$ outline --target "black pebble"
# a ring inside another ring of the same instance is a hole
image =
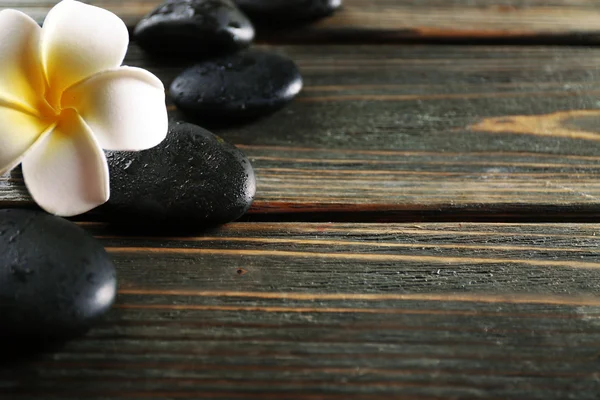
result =
[[[297,67],[292,60],[276,54],[254,50],[202,62],[184,71],[171,83],[170,94],[178,108],[189,115],[206,120],[224,119],[228,121],[256,117],[271,113],[288,103],[301,91],[303,82]]]
[[[138,152],[107,152],[110,174],[111,198],[103,207],[110,219],[117,222],[153,228],[159,231],[166,228],[199,229],[230,222],[242,216],[251,206],[256,190],[255,175],[250,162],[240,150],[204,129],[188,123],[172,123],[165,140],[155,148]]]
[[[67,220],[37,211],[10,209],[0,210],[0,336],[17,338],[32,337],[47,339],[59,339],[75,337],[90,328],[97,319],[109,310],[115,298],[116,290],[116,276],[115,269],[102,245],[81,228]],[[28,346],[36,345],[33,341]]]
[[[264,25],[283,26],[288,23],[293,22],[301,22],[314,20],[329,16],[335,12],[342,4],[342,0],[236,0],[236,2],[241,9],[254,20]]]
[[[139,22],[134,31],[135,40],[148,52],[160,55],[168,55],[190,57],[203,57],[216,55],[239,50],[248,47],[254,39],[255,32],[251,23],[248,19],[231,0],[174,0],[160,6]]]

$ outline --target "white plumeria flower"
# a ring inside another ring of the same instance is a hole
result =
[[[26,186],[37,204],[50,213],[62,216],[78,215],[106,202],[109,198],[109,172],[103,149],[137,151],[157,146],[166,136],[168,123],[164,87],[158,78],[143,69],[120,66],[125,56],[129,40],[127,28],[117,16],[108,11],[73,0],[64,0],[51,9],[41,29],[29,16],[14,10],[0,11],[0,176],[21,163]]]

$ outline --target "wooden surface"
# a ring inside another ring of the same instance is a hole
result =
[[[266,32],[260,29],[261,37],[278,40],[309,40],[394,41],[398,40],[471,41],[515,41],[573,43],[598,43],[600,36],[600,9],[596,0],[505,0],[501,1],[487,0],[344,0],[344,6],[335,18],[325,20],[311,26],[276,32]],[[108,9],[120,15],[129,26],[134,26],[141,18],[159,4],[160,0],[91,0],[86,2]],[[0,8],[16,8],[26,12],[41,23],[48,11],[56,2],[52,0],[0,0]]]
[[[347,0],[344,9],[335,17],[306,28],[277,33],[262,32],[261,48],[290,56],[298,63],[307,87],[294,103],[271,117],[233,128],[211,127],[214,132],[239,146],[249,156],[257,172],[258,192],[255,205],[241,221],[186,237],[137,236],[103,223],[104,215],[92,212],[77,221],[103,242],[118,267],[120,290],[117,304],[101,325],[84,337],[45,354],[26,358],[0,343],[0,399],[420,399],[598,399],[600,391],[600,175],[600,49],[580,45],[595,42],[600,24],[600,3],[590,0],[467,1]],[[125,63],[149,68],[168,85],[186,64],[149,58],[133,43]],[[18,170],[0,178],[0,207],[33,207]],[[92,1],[118,12],[131,26],[158,1]],[[0,0],[0,8],[19,6],[41,21],[52,2]],[[453,45],[409,44],[405,41],[455,41]],[[171,116],[183,119],[168,100]]]
[[[533,220],[598,221],[600,217],[599,147],[600,139],[600,112],[596,108],[600,102],[600,49],[557,47],[410,46],[396,45],[351,47],[347,46],[314,45],[310,46],[262,46],[292,57],[297,62],[306,80],[306,89],[291,106],[268,118],[237,128],[213,130],[238,146],[250,157],[258,175],[258,195],[251,212],[254,218],[296,219],[299,213],[320,213],[320,220],[442,220],[529,221]],[[126,64],[146,67],[159,76],[167,86],[182,69],[180,62],[170,65],[145,57],[139,48],[132,45]],[[19,171],[0,179],[0,201],[18,205],[31,205]],[[171,106],[174,117],[180,117]]]
[[[209,398],[306,399],[379,399],[393,397],[407,399],[494,399],[498,398],[541,399],[597,399],[600,320],[600,263],[597,258],[600,225],[556,224],[543,225],[447,224],[354,224],[238,223],[192,238],[142,238],[115,236],[109,227],[98,224],[83,224],[102,241],[118,265],[121,283],[118,304],[105,322],[87,336],[39,360],[9,367],[0,383],[0,391],[9,399]]]

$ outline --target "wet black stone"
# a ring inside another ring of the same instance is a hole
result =
[[[254,50],[244,52],[202,62],[186,70],[175,79],[170,88],[170,94],[178,108],[188,114],[205,120],[223,119],[234,121],[238,118],[247,118],[265,115],[277,110],[292,100],[302,89],[302,78],[295,63],[291,60],[276,54]]]
[[[341,5],[343,0],[235,0],[239,7],[254,20],[265,25],[282,26],[290,22],[299,22],[315,20],[332,15]]]
[[[0,213],[0,336],[17,338],[35,337],[41,340],[71,338],[83,333],[93,325],[112,305],[116,292],[116,275],[114,267],[102,245],[81,228],[67,220],[36,211],[11,209],[2,209]]]
[[[160,6],[139,22],[134,31],[135,41],[148,52],[160,55],[177,55],[187,57],[197,56],[202,57],[211,56],[239,50],[248,47],[254,39],[254,28],[248,19],[231,0],[173,0]]]
[[[255,175],[250,162],[240,150],[204,129],[188,123],[171,123],[167,138],[157,147],[142,152],[106,152],[110,170],[111,198],[103,208],[111,220],[161,230],[167,228],[200,229],[233,221],[242,216],[251,206],[256,190]]]

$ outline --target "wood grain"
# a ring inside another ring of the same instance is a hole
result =
[[[87,335],[34,357],[23,351],[39,345],[26,339],[0,342],[0,400],[129,399],[409,399],[413,400],[472,399],[596,400],[600,391],[600,260],[600,154],[600,71],[599,48],[523,46],[532,43],[581,45],[600,42],[600,7],[592,0],[346,0],[343,9],[333,17],[309,26],[273,32],[259,30],[260,48],[286,55],[298,62],[307,87],[293,104],[268,118],[233,127],[210,127],[218,134],[237,145],[249,156],[257,172],[258,198],[244,221],[186,236],[136,236],[135,230],[108,225],[98,212],[82,216],[78,223],[100,239],[117,265],[120,287],[117,304],[99,326]],[[33,207],[19,169],[0,177],[0,207]],[[125,64],[149,68],[168,86],[186,62],[150,59],[133,43]],[[161,1],[100,0],[88,2],[117,12],[130,27]],[[19,8],[41,22],[55,0],[0,0],[0,8]],[[519,46],[407,46],[411,42],[512,43]],[[188,119],[167,100],[172,119]],[[511,221],[528,223],[469,223],[465,221]],[[369,221],[365,223],[333,223],[329,221]]]
[[[321,41],[373,41],[379,43],[383,41],[431,40],[438,41],[506,41],[560,43],[597,43],[600,35],[600,10],[594,0],[512,0],[500,1],[478,0],[345,0],[345,5],[335,16],[312,25],[269,32],[260,31],[262,38],[280,41],[316,40]],[[92,0],[87,2],[110,10],[118,14],[131,27],[162,1],[158,0]],[[0,0],[0,8],[17,8],[27,13],[41,23],[48,11],[57,2],[52,0]]]
[[[121,283],[118,304],[103,323],[84,338],[69,343],[54,352],[23,364],[6,363],[0,369],[0,398],[15,399],[174,399],[178,398],[275,399],[496,399],[505,398],[550,399],[595,399],[600,388],[598,377],[600,299],[600,263],[597,256],[600,239],[600,224],[354,224],[236,223],[193,237],[117,237],[109,226],[101,223],[81,223],[104,243],[117,265]]]
[[[463,220],[504,221],[509,220],[598,221],[600,217],[599,144],[600,50],[589,48],[440,46],[261,46],[265,49],[288,55],[299,64],[306,81],[306,89],[292,105],[270,117],[234,128],[215,128],[215,132],[237,145],[250,157],[258,175],[258,196],[251,212],[254,219],[291,219],[377,221],[435,220],[440,221]],[[132,45],[126,64],[147,67],[168,85],[183,68],[183,63],[152,60]],[[0,178],[0,205],[31,205],[19,172]],[[185,118],[170,105],[173,118]]]

